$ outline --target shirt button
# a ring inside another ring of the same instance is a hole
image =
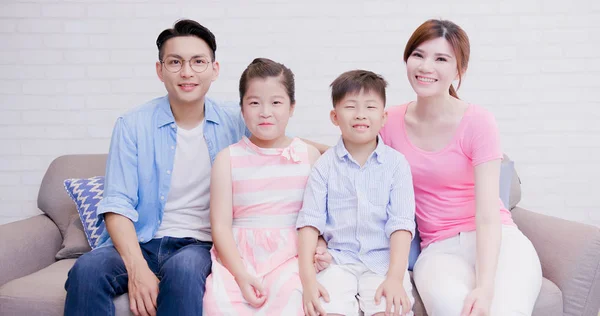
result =
[[[161,224],[161,220],[159,220],[156,222],[160,225]]]
[[[163,200],[164,200],[164,196],[160,196],[160,199]]]
[[[175,146],[171,146],[171,149],[174,150],[175,148]]]
[[[167,170],[167,174],[171,174],[171,171],[169,170]]]
[[[144,242],[145,241],[143,237],[141,239],[140,237],[140,242]]]

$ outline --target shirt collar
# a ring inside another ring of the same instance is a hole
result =
[[[375,156],[376,154],[376,158],[379,163],[384,163],[385,159],[385,145],[381,136],[379,134],[377,137],[378,142],[375,150],[374,151]]]
[[[159,128],[171,124],[175,122],[174,116],[172,112],[169,100],[168,101],[168,95],[163,97],[159,101],[159,108],[157,120],[157,127]],[[220,124],[220,119],[216,108],[218,105],[212,100],[206,97],[205,96],[204,109],[204,113],[206,121],[212,122],[216,124]]]
[[[376,147],[372,154],[376,159],[378,163],[383,163],[385,160],[385,145],[382,139],[378,134],[377,138],[378,142]],[[346,157],[350,156],[350,154],[345,147],[341,136],[338,142],[335,147],[335,152],[338,158],[342,159]]]
[[[205,107],[204,109],[205,119],[216,124],[220,124],[220,118],[217,112],[217,109],[218,105],[212,99],[205,97]]]

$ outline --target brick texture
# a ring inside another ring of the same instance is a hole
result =
[[[341,72],[357,68],[370,69],[383,75],[389,82],[388,98],[390,106],[414,99],[401,58],[405,44],[412,31],[427,18],[443,18],[455,21],[469,33],[472,47],[470,67],[458,94],[465,100],[482,105],[496,115],[504,149],[515,161],[522,181],[523,197],[521,205],[538,212],[600,226],[600,166],[600,101],[600,53],[596,47],[600,23],[600,5],[594,0],[559,1],[513,0],[492,2],[464,1],[303,1],[286,3],[273,0],[247,1],[154,1],[149,4],[138,0],[59,1],[55,0],[4,0],[0,7],[0,106],[0,224],[36,215],[35,201],[37,189],[47,165],[58,155],[73,153],[102,153],[107,152],[112,125],[119,114],[151,98],[164,94],[165,90],[155,74],[156,49],[154,42],[159,32],[180,18],[194,18],[209,27],[217,36],[217,58],[221,64],[220,78],[212,85],[209,95],[218,99],[238,102],[237,83],[245,66],[255,57],[268,57],[287,64],[296,73],[298,109],[288,128],[290,133],[332,145],[340,133],[329,121],[330,103],[328,85]]]

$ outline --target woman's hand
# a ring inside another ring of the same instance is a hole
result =
[[[465,300],[463,309],[460,316],[486,316],[490,315],[491,304],[493,297],[493,291],[480,287],[473,290],[467,297]]]

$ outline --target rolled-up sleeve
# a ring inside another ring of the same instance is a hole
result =
[[[388,219],[385,225],[385,232],[387,237],[390,238],[393,232],[400,230],[410,231],[414,239],[415,229],[415,204],[414,191],[411,171],[408,162],[403,158],[394,172],[390,195],[390,203],[387,209]]]
[[[315,227],[319,232],[322,235],[326,225],[327,215],[327,173],[329,169],[326,156],[322,156],[315,164],[309,178],[305,189],[302,208],[299,213],[296,225],[297,229],[308,226]]]
[[[104,220],[104,213],[114,213],[122,215],[128,218],[134,222],[138,221],[138,213],[136,209],[138,202],[138,175],[137,170],[138,162],[136,141],[122,116],[116,123],[113,132],[107,162],[105,182],[105,188],[103,198],[98,207],[97,212],[99,220],[98,225]]]

